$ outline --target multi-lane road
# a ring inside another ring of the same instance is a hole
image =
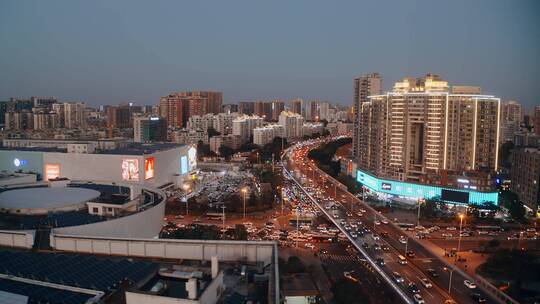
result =
[[[338,208],[329,208],[332,202],[326,202],[309,194],[312,200],[321,210],[342,232],[346,233],[353,244],[363,253],[374,261],[383,258],[385,266],[378,265],[383,272],[382,276],[391,279],[389,283],[399,288],[398,294],[407,302],[414,302],[413,298],[414,294],[409,287],[409,283],[413,283],[420,289],[419,293],[427,303],[444,303],[451,298],[459,303],[478,303],[471,298],[471,294],[478,293],[490,303],[500,303],[496,299],[492,298],[479,287],[472,289],[464,285],[464,280],[473,280],[457,268],[450,267],[438,256],[418,240],[414,239],[355,196],[343,189],[343,186],[317,168],[307,157],[307,152],[322,143],[314,142],[310,145],[303,145],[290,149],[284,157],[283,163],[284,167],[299,183],[301,187],[305,189],[306,183],[322,190],[322,194],[317,197],[332,197],[335,202],[344,203]],[[351,237],[350,232],[346,230],[345,225],[362,222],[362,226],[371,231],[365,231],[363,235],[356,238]],[[398,263],[398,254],[407,258],[407,264]],[[394,272],[398,272],[404,281],[397,283]],[[426,280],[432,284],[432,288],[426,288],[422,282]],[[389,247],[384,250],[375,247],[376,244]],[[407,257],[405,250],[415,253]],[[374,240],[373,234],[379,235],[379,240]],[[346,209],[353,207],[353,211]]]

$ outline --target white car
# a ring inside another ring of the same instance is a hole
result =
[[[467,280],[464,280],[464,285],[468,287],[470,289],[475,289],[477,287],[475,283],[471,281]]]
[[[447,227],[446,230],[450,231],[454,231],[458,229],[455,227]]]
[[[381,223],[387,225],[390,223],[386,220],[382,220]]]
[[[402,236],[399,237],[399,242],[403,244],[406,244],[407,242],[407,241],[406,237]]]
[[[373,222],[376,224],[374,225],[380,225],[381,223],[381,222],[377,220],[378,221]]]
[[[421,295],[419,294],[414,294],[413,298],[415,303],[418,304],[425,304],[425,302]]]
[[[426,278],[422,278],[421,281],[422,285],[426,288],[432,288],[432,283]]]

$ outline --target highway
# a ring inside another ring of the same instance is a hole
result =
[[[458,269],[446,264],[433,251],[398,227],[358,198],[343,189],[343,185],[339,184],[314,165],[306,156],[308,151],[321,143],[315,142],[310,146],[305,146],[300,149],[291,149],[284,155],[283,166],[306,193],[311,192],[309,196],[316,205],[349,239],[362,254],[373,261],[382,257],[387,264],[378,268],[382,270],[381,276],[390,284],[399,289],[398,294],[407,302],[413,303],[412,299],[413,294],[407,286],[411,281],[417,285],[424,300],[428,303],[442,303],[451,298],[459,303],[477,303],[469,296],[473,293],[479,293],[490,303],[502,303],[499,300],[491,297],[479,287],[471,289],[464,285],[464,280],[474,280]],[[365,233],[357,238],[353,238],[342,223],[342,219],[349,224],[361,221],[362,225],[378,235],[387,234],[386,238],[380,237],[380,240],[375,241],[371,233]],[[329,209],[331,203],[326,203],[320,199],[315,198],[313,191],[306,191],[310,184],[323,190],[323,195],[318,197],[332,197],[342,205],[336,209]],[[407,265],[402,265],[397,262],[398,253],[406,257],[405,250],[407,246],[407,251],[414,251],[414,256],[407,257]],[[404,279],[404,283],[397,283],[393,275],[394,271],[398,272]],[[389,244],[387,251],[373,249],[376,242],[380,245]],[[422,284],[421,279],[427,279],[434,286],[426,289]],[[402,236],[406,241],[400,242]],[[358,213],[359,209],[365,211]],[[347,207],[354,210],[346,210]]]

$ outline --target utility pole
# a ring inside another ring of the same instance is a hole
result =
[[[460,250],[460,246],[462,234],[462,227],[464,215],[462,214],[459,215],[460,219],[460,226],[459,230],[458,245],[456,255],[456,261],[458,258]]]
[[[420,213],[421,203],[419,198],[417,201],[418,208],[417,221],[417,226],[420,226]]]

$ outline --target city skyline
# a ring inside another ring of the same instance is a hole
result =
[[[163,6],[137,4],[126,14],[121,3],[102,3],[98,5],[46,3],[3,3],[0,12],[0,39],[8,43],[0,47],[4,55],[0,60],[0,99],[31,96],[56,96],[65,101],[81,101],[93,106],[131,101],[137,104],[158,104],[160,97],[172,92],[190,90],[224,91],[224,103],[265,99],[318,99],[348,105],[353,101],[351,86],[354,76],[377,71],[383,78],[384,92],[405,75],[415,77],[429,73],[438,74],[456,84],[480,85],[485,93],[499,96],[504,100],[517,100],[528,110],[538,103],[535,79],[539,79],[540,67],[535,54],[540,53],[540,23],[535,13],[539,11],[539,4],[533,1],[514,3],[441,3],[436,10],[423,1],[407,4],[390,1],[382,4],[347,3],[337,7],[316,2],[309,6],[304,2],[283,7],[278,5],[258,5],[236,2],[230,5],[204,3]],[[185,14],[173,19],[174,12],[183,10],[198,11],[193,16]],[[376,18],[384,16],[385,23],[381,24]]]

